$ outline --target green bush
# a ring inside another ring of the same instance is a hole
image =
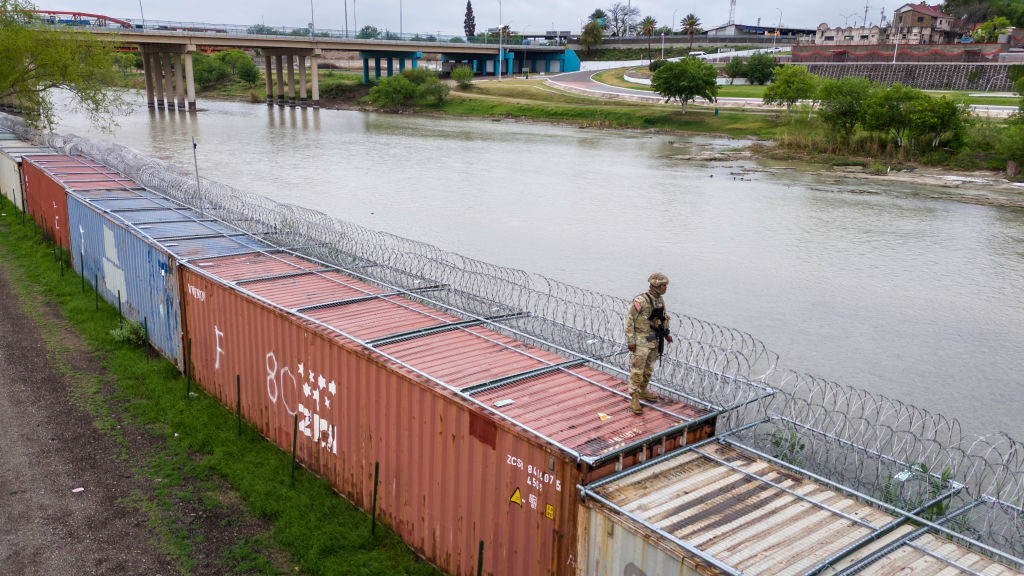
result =
[[[667,60],[659,59],[660,60],[655,60],[650,63],[648,67],[650,72],[655,72],[669,62]]]
[[[450,91],[449,86],[439,80],[436,74],[429,70],[417,68],[405,70],[401,74],[387,78],[382,79],[379,85],[371,89],[369,95],[370,104],[380,108],[393,109],[402,106],[440,104]]]
[[[125,344],[140,345],[144,345],[147,340],[147,336],[145,328],[142,323],[131,321],[124,321],[117,329],[110,330],[110,334],[116,342]]]
[[[465,88],[471,85],[474,74],[472,68],[468,66],[462,65],[454,68],[451,72],[451,77],[460,87]]]

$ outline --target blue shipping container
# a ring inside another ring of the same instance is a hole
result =
[[[221,223],[202,218],[196,211],[147,190],[127,191],[121,189],[106,194],[89,191],[88,196],[74,192],[68,195],[68,212],[71,229],[72,260],[75,270],[91,282],[95,282],[102,297],[113,305],[120,303],[125,318],[148,325],[150,343],[181,369],[184,365],[185,348],[181,323],[181,298],[177,267],[178,261],[195,258],[208,258],[268,250],[269,246]]]

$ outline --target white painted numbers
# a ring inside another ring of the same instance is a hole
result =
[[[305,363],[297,363],[298,379],[292,372],[289,366],[280,367],[274,353],[269,351],[266,356],[267,394],[272,403],[277,404],[279,397],[288,415],[302,414],[299,424],[299,433],[316,444],[322,449],[337,454],[337,427],[329,423],[329,419],[320,415],[322,411],[332,412],[332,399],[336,396],[337,386],[334,380],[328,380],[325,375],[306,368]],[[291,403],[288,398],[289,395],[294,397]]]

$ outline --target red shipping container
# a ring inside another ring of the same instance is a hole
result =
[[[70,234],[66,194],[68,190],[124,189],[138,186],[133,181],[102,165],[80,156],[54,155],[34,155],[24,157],[23,166],[27,209],[37,223],[54,242],[65,248],[70,248]]]
[[[580,498],[575,486],[714,432],[713,416],[685,404],[667,403],[636,418],[629,412],[621,381],[563,358],[386,289],[370,285],[312,262],[279,253],[237,256],[186,263],[180,276],[185,302],[185,326],[196,380],[229,407],[236,406],[236,375],[241,377],[241,414],[283,450],[291,450],[294,424],[298,418],[298,459],[362,509],[371,509],[375,462],[381,466],[377,512],[412,548],[454,575],[475,575],[481,541],[484,545],[484,573],[501,575],[576,574]]]

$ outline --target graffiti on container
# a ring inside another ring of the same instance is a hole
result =
[[[220,358],[224,355],[224,351],[221,345],[221,341],[224,335],[224,334],[216,324],[214,328],[215,334],[215,345],[216,349],[215,362],[215,370],[219,370],[220,366]]]
[[[279,397],[288,415],[302,414],[299,424],[299,432],[327,451],[337,454],[337,428],[321,415],[321,410],[332,411],[331,399],[336,396],[337,386],[334,380],[328,380],[323,373],[318,374],[313,370],[307,369],[304,363],[297,363],[298,379],[289,366],[280,366],[273,351],[266,354],[267,388],[268,397],[272,403],[277,404]],[[288,393],[295,397],[294,408],[288,399]]]

